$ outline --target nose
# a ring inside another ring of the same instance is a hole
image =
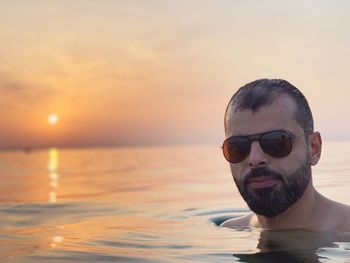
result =
[[[249,157],[249,165],[252,169],[267,165],[267,156],[261,148],[261,147],[258,141],[253,141],[251,147],[250,153],[248,159]]]

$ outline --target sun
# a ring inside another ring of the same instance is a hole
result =
[[[48,117],[48,122],[50,125],[54,125],[57,124],[58,120],[58,116],[55,114],[50,114]]]

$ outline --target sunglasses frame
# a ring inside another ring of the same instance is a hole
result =
[[[287,130],[272,130],[266,132],[249,135],[237,135],[229,137],[225,139],[221,148],[222,148],[225,159],[229,162],[235,164],[243,162],[249,155],[251,150],[251,146],[254,141],[258,141],[260,146],[264,153],[275,158],[283,158],[289,155],[292,151],[293,147],[294,139],[301,136],[313,134],[315,132],[307,132],[302,134],[296,135],[295,135],[291,132]],[[272,155],[268,153],[266,153],[262,145],[261,144],[261,137],[272,132],[282,132],[286,134],[291,144],[290,150],[288,154],[284,156],[278,157]],[[227,141],[232,140],[232,138],[243,138],[248,139],[249,145],[249,151],[244,157],[242,160],[235,162],[230,161],[228,158],[226,158],[224,146]]]

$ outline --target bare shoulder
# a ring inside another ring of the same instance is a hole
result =
[[[345,204],[337,203],[336,204],[336,208],[338,221],[339,223],[337,229],[341,231],[350,231],[350,219],[349,221],[350,215],[350,206]]]
[[[322,228],[334,230],[342,232],[343,231],[350,231],[350,206],[327,198],[321,195],[322,200],[318,208],[320,212],[318,215],[320,219],[319,219],[323,226]]]
[[[220,225],[220,227],[237,228],[243,227],[245,228],[250,226],[250,223],[254,214],[255,213],[250,213],[248,214],[237,218],[233,218],[225,221]]]

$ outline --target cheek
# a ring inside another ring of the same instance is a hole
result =
[[[241,164],[230,164],[231,173],[235,181],[241,181],[244,174],[243,173],[243,168]]]
[[[293,173],[297,170],[303,165],[304,165],[307,159],[307,152],[304,147],[304,149],[295,149],[287,158],[281,159],[278,165],[278,167],[272,167],[274,166],[270,167],[275,170],[278,171],[284,175],[288,175]]]
[[[303,163],[304,163],[307,158],[308,155],[309,157],[309,149],[307,144],[304,140],[300,140],[294,144],[294,148],[293,149],[292,154],[298,162]]]
[[[309,155],[308,148],[304,146],[305,147],[302,147],[298,148],[296,152],[293,156],[294,156],[293,160],[296,164],[299,167],[304,164],[309,159]]]

